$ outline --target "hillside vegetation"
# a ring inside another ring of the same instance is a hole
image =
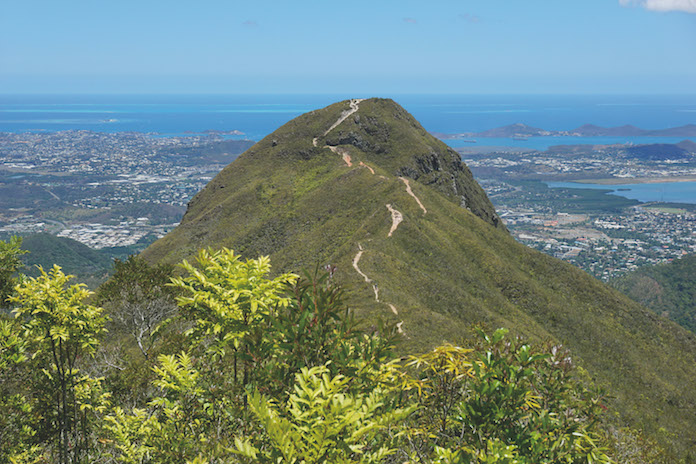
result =
[[[645,266],[629,274],[613,280],[610,284],[624,293],[634,300],[644,305],[657,313],[669,318],[692,332],[696,332],[696,255],[689,255],[671,262],[652,266]]]
[[[61,265],[65,272],[77,276],[81,282],[96,286],[106,278],[112,266],[112,256],[106,251],[93,249],[75,240],[63,237],[59,237],[46,233],[40,233],[22,237],[22,249],[29,251],[21,257],[25,267],[21,270],[26,274],[32,276],[40,275],[37,265],[45,269],[49,269],[55,264]]]
[[[182,262],[183,275],[173,278],[167,265],[150,266],[138,256],[116,263],[115,277],[95,295],[109,310],[86,303],[88,292],[55,267],[35,278],[0,277],[15,284],[7,300],[17,318],[0,317],[0,462],[74,464],[88,462],[156,464],[254,463],[371,464],[377,463],[468,464],[666,463],[670,456],[636,430],[613,428],[603,393],[593,387],[562,346],[531,344],[500,329],[490,332],[479,330],[477,340],[466,347],[447,344],[422,354],[396,359],[391,355],[396,333],[389,327],[362,331],[329,272],[299,276],[288,272],[271,279],[269,258],[242,260],[229,249],[201,251],[193,263]],[[19,249],[17,239],[0,243],[0,270],[17,269]]]
[[[179,227],[149,247],[142,255],[152,262],[175,263],[192,256],[203,247],[230,247],[247,259],[269,254],[277,273],[328,265],[335,267],[334,277],[346,290],[347,302],[354,312],[376,325],[379,318],[397,324],[402,340],[400,352],[421,352],[441,344],[470,338],[472,324],[507,328],[532,340],[559,342],[568,347],[589,376],[613,394],[607,406],[620,423],[640,428],[686,460],[696,456],[696,392],[691,387],[696,376],[696,338],[692,334],[568,264],[518,244],[505,230],[487,197],[455,152],[428,134],[414,118],[391,100],[344,101],[293,119],[240,156],[194,197]]]
[[[57,264],[67,273],[75,276],[76,280],[87,285],[90,289],[95,289],[109,277],[115,259],[126,259],[129,255],[140,252],[146,245],[143,240],[133,245],[128,246],[94,249],[76,240],[66,237],[59,237],[46,233],[37,233],[22,237],[21,248],[27,252],[21,257],[23,265],[21,272],[29,276],[36,277],[40,275],[39,267],[47,270]]]

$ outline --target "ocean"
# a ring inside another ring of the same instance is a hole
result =
[[[53,131],[80,129],[104,132],[136,131],[171,136],[202,132],[206,130],[241,131],[244,135],[234,137],[259,140],[298,115],[350,97],[370,97],[370,95],[154,95],[30,95],[0,95],[0,132]],[[602,126],[618,126],[628,124],[647,129],[658,129],[696,123],[696,95],[674,96],[621,96],[475,95],[391,95],[394,99],[415,116],[428,131],[446,133],[477,132],[519,122],[547,130],[570,130],[587,123]],[[658,137],[533,137],[526,140],[480,138],[473,144],[459,140],[446,140],[451,146],[511,146],[544,149],[551,145],[574,143],[673,143],[686,138]]]

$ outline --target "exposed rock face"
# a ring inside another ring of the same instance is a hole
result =
[[[349,145],[362,152],[371,161],[383,167],[392,169],[394,175],[408,177],[435,188],[497,228],[505,228],[494,208],[466,165],[462,162],[459,154],[440,141],[433,137],[407,112],[392,100],[384,99],[370,99],[360,103],[360,109],[351,120],[346,121],[326,137],[326,144],[331,145]]]

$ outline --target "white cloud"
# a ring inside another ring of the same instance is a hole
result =
[[[664,12],[671,11],[680,11],[690,13],[696,13],[696,0],[619,0],[620,4],[624,6],[628,6],[637,5],[646,8],[647,10]]]

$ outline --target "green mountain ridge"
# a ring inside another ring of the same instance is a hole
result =
[[[22,236],[21,248],[28,252],[21,257],[24,266],[20,272],[31,277],[36,277],[40,275],[39,266],[47,272],[56,264],[60,266],[65,273],[75,276],[75,280],[85,284],[90,288],[94,289],[107,280],[112,271],[114,259],[125,259],[130,255],[143,249],[145,245],[140,242],[134,245],[119,247],[96,249],[90,247],[76,240],[66,237],[60,237],[45,232]]]
[[[608,407],[623,423],[640,427],[687,460],[696,457],[696,394],[691,387],[696,377],[696,336],[650,311],[574,267],[517,243],[508,233],[485,194],[455,151],[428,134],[412,116],[391,100],[343,101],[292,120],[242,154],[193,198],[179,227],[144,251],[143,256],[153,262],[176,263],[195,254],[200,247],[230,247],[248,259],[269,254],[276,272],[295,271],[320,265],[336,265],[335,278],[344,286],[351,308],[371,322],[379,317],[396,323],[403,334],[403,351],[421,351],[446,341],[457,342],[469,336],[472,323],[507,328],[532,339],[564,343],[595,380],[613,393]]]
[[[653,266],[646,266],[611,281],[611,285],[618,289],[634,300],[660,314],[671,319],[692,332],[696,332],[696,255],[688,255],[674,261]]]
[[[38,276],[38,270],[35,266],[40,266],[47,271],[55,264],[60,265],[66,274],[77,274],[83,281],[85,276],[97,273],[105,275],[111,270],[112,260],[110,256],[102,251],[93,249],[75,240],[64,237],[57,237],[48,233],[39,233],[25,236],[22,240],[22,249],[29,251],[22,258],[26,268],[22,271],[31,276]]]

